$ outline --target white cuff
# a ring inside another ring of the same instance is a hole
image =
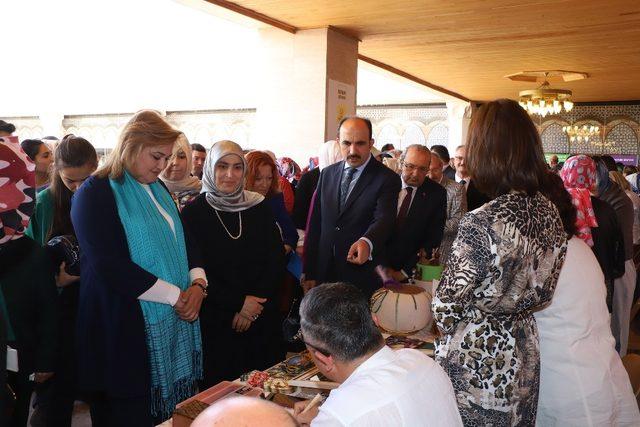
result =
[[[166,304],[174,306],[178,300],[181,292],[180,288],[161,279],[158,279],[152,287],[137,298],[141,300]]]
[[[206,274],[204,269],[200,267],[198,267],[191,269],[189,273],[191,282],[192,284],[194,280],[199,279],[203,279],[208,285],[208,282]]]
[[[362,237],[358,240],[362,240],[364,241],[368,244],[370,251],[369,257],[368,260],[371,261],[372,261],[373,247],[373,245],[371,241],[366,237]]]

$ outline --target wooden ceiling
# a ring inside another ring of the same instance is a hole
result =
[[[307,29],[332,26],[361,40],[360,54],[473,100],[488,100],[501,97],[516,98],[520,90],[535,88],[537,84],[510,81],[503,76],[521,71],[555,69],[587,72],[590,77],[586,80],[551,85],[573,90],[576,102],[640,100],[640,0],[460,0],[454,1],[424,0],[234,0],[234,4],[298,29]],[[211,3],[231,5],[226,1],[207,0]]]

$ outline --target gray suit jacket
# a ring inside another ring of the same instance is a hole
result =
[[[447,195],[447,213],[445,226],[443,236],[440,247],[440,263],[445,264],[450,253],[452,244],[457,234],[459,223],[463,216],[467,211],[467,202],[465,189],[463,185],[452,180],[444,176],[440,184],[445,188]]]

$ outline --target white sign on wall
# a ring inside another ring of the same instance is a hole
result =
[[[338,81],[329,79],[328,83],[327,102],[327,115],[325,135],[329,139],[333,139],[337,134],[339,122],[346,116],[355,115],[356,109],[356,91],[355,86],[346,84]]]

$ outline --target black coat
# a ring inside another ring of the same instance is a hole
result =
[[[453,168],[449,165],[447,165],[443,170],[443,175],[448,178],[455,181],[455,174],[456,172],[454,168]]]
[[[305,230],[311,202],[319,180],[320,174],[320,170],[318,167],[302,175],[296,187],[293,211],[292,216],[296,228]]]
[[[77,337],[78,381],[81,391],[105,392],[110,398],[123,398],[144,397],[150,393],[150,371],[143,314],[137,298],[153,286],[158,278],[131,261],[126,235],[117,210],[117,206],[108,179],[93,176],[86,181],[75,194],[72,200],[71,218],[81,250],[81,284],[78,307]],[[201,267],[200,259],[194,252],[185,228],[185,234],[190,268]]]
[[[480,192],[475,186],[473,180],[471,180],[468,185],[466,190],[467,204],[467,208],[469,212],[474,210],[480,207],[491,200],[488,196]]]
[[[409,275],[418,261],[418,252],[422,247],[429,254],[440,245],[446,220],[447,198],[446,190],[440,185],[426,177],[424,183],[417,189],[405,221],[401,224],[397,224],[396,228],[387,250],[388,265],[396,270],[403,270]]]
[[[591,197],[592,204],[595,216],[599,226],[591,228],[591,231],[594,244],[592,249],[597,260],[603,272],[607,289],[607,303],[610,313],[612,308],[613,280],[620,277],[625,273],[625,249],[623,233],[617,218],[616,211],[606,202],[595,197]]]
[[[48,254],[39,244],[27,236],[4,244],[0,256],[12,258],[14,254],[20,254],[11,265],[5,265],[0,273],[0,291],[3,293],[9,317],[9,321],[15,337],[14,341],[8,340],[9,344],[18,351],[19,372],[26,375],[36,372],[53,372],[55,367],[57,331],[57,294],[53,272]],[[0,351],[6,351],[3,346]]]
[[[256,369],[261,370],[273,365],[285,355],[280,351],[281,329],[277,308],[277,294],[284,278],[285,268],[284,250],[281,237],[267,200],[241,212],[242,224],[238,213],[221,211],[217,214],[206,200],[205,194],[201,194],[182,210],[185,225],[190,231],[202,257],[209,284],[209,296],[203,302],[200,314],[203,348],[204,376],[203,387],[209,387],[223,380],[233,380],[243,373]],[[236,313],[241,311],[247,294],[268,299],[261,314],[246,332],[238,333],[232,329],[232,321]],[[231,238],[228,233],[239,235],[237,239]]]
[[[340,185],[344,167],[344,161],[329,166],[321,171],[307,237],[304,271],[307,279],[323,282],[340,280],[353,283],[369,295],[380,285],[379,281],[373,269],[384,260],[384,253],[395,224],[397,209],[397,200],[401,185],[399,176],[381,163],[372,158],[360,175],[341,212],[339,207]],[[361,265],[357,265],[347,262],[346,258],[351,245],[362,237],[368,238],[373,244],[372,260]]]

